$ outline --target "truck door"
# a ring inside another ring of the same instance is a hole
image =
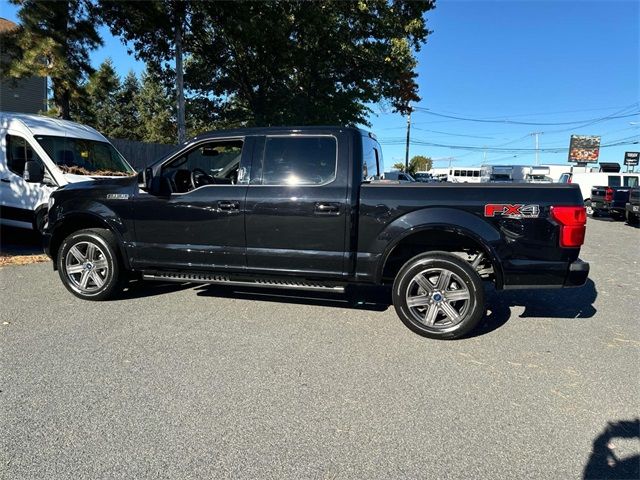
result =
[[[256,143],[251,183],[246,197],[246,216],[247,264],[249,269],[273,273],[293,272],[335,276],[343,274],[344,266],[347,210],[347,188],[350,174],[349,153],[346,138],[339,143],[339,137],[331,134],[306,134],[302,135],[275,135],[263,137]]]
[[[168,179],[171,190],[171,195],[159,195],[143,192],[134,201],[135,241],[133,258],[136,266],[200,270],[223,269],[237,270],[246,268],[245,247],[244,208],[252,149],[252,138],[204,139],[174,155],[160,166],[154,168],[154,174]]]

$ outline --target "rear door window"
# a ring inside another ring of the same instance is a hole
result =
[[[263,185],[322,185],[332,182],[336,177],[337,155],[337,141],[335,137],[329,136],[296,136],[280,137],[274,136],[266,138],[264,147],[262,181]]]
[[[621,184],[619,175],[609,175],[608,178],[608,186],[620,186]]]

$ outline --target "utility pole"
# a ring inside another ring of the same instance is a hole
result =
[[[409,156],[410,138],[411,116],[412,110],[410,106],[409,108],[409,112],[407,118],[407,128],[406,141],[405,162],[405,171],[408,172],[409,166]]]
[[[183,25],[185,12],[182,6],[175,8],[181,8],[177,12],[177,23],[175,27],[175,39],[174,37],[175,47],[176,77],[177,103],[177,122],[178,144],[184,143],[186,139],[185,108],[184,88],[183,77]]]
[[[533,132],[529,135],[531,135],[535,137],[535,165],[538,166],[539,164],[539,135],[543,133],[544,132]]]

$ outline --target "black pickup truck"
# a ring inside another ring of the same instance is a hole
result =
[[[582,286],[586,280],[590,266],[578,258],[585,233],[586,214],[577,184],[489,184],[403,183],[381,179],[384,168],[381,148],[373,135],[354,128],[332,127],[271,128],[212,132],[193,139],[135,177],[70,184],[51,194],[44,246],[67,289],[82,299],[101,300],[113,296],[132,274],[147,280],[212,283],[261,287],[340,291],[353,284],[391,284],[393,302],[400,319],[415,332],[434,338],[457,338],[472,330],[485,314],[483,281],[493,282],[498,289]]]
[[[627,222],[631,225],[638,225],[640,222],[640,187],[635,186],[629,192],[629,197],[628,201],[625,206],[625,211]]]
[[[590,200],[591,200],[592,216],[596,217],[608,214],[613,220],[623,220],[625,217],[625,211],[626,205],[629,199],[629,194],[631,187],[617,186],[596,186],[592,188]]]

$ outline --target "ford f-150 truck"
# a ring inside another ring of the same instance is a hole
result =
[[[339,291],[352,284],[391,284],[393,304],[401,320],[416,333],[435,338],[457,338],[471,331],[485,315],[483,282],[493,282],[497,289],[583,286],[590,266],[578,258],[585,234],[586,214],[578,186],[563,184],[513,184],[407,183],[381,179],[384,168],[381,148],[372,134],[349,127],[273,127],[216,132],[198,136],[139,174],[138,178],[104,179],[64,186],[52,194],[44,237],[46,250],[67,289],[81,299],[100,300],[114,296],[131,275],[151,280]]]
[[[620,187],[594,186],[591,191],[591,200],[592,216],[596,217],[607,213],[615,220],[623,220],[625,216],[625,206],[629,199],[629,192],[632,187]]]

